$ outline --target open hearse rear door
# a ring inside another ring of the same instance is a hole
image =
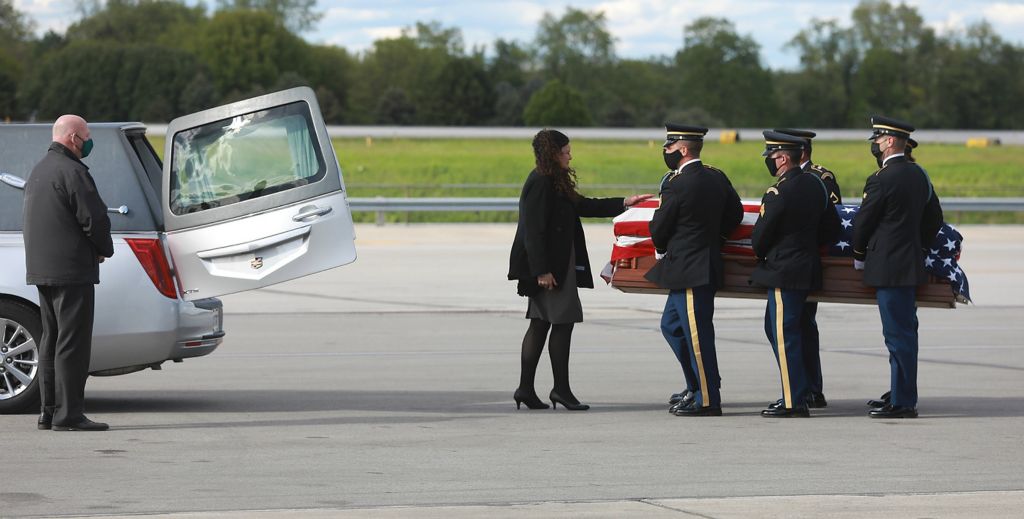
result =
[[[212,297],[271,285],[346,264],[355,260],[354,230],[342,175],[313,90],[301,87],[228,104],[175,119],[168,126],[163,167],[162,206],[167,240],[184,300]]]

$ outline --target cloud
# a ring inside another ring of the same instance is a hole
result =
[[[983,11],[983,15],[1004,38],[1015,43],[1021,43],[1024,32],[1024,4],[996,3],[987,7]]]

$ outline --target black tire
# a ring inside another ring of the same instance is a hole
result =
[[[0,374],[0,414],[7,414],[38,410],[40,404],[38,363],[39,357],[38,344],[41,337],[42,328],[40,315],[37,309],[20,302],[5,300],[0,300],[0,366],[3,370]],[[13,355],[8,354],[14,349],[31,342],[30,347]],[[13,374],[13,369],[23,375],[20,379]],[[30,378],[29,382],[25,385],[23,378]]]

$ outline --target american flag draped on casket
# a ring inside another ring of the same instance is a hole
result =
[[[616,239],[609,263],[602,272],[602,277],[614,287],[625,292],[652,293],[667,293],[642,276],[655,264],[654,250],[649,231],[649,223],[661,201],[652,199],[636,205],[614,219],[614,232]],[[918,306],[954,308],[957,302],[970,302],[968,279],[958,264],[963,237],[952,225],[944,223],[929,250],[924,264],[930,281],[918,288]],[[828,302],[875,304],[874,289],[863,285],[861,272],[854,270],[852,263],[852,240],[853,218],[860,206],[837,205],[836,209],[840,217],[841,231],[838,240],[829,247],[827,255],[823,256],[823,290],[811,293],[810,300]],[[766,291],[762,288],[750,286],[747,281],[756,263],[751,246],[751,233],[759,215],[760,203],[756,201],[743,201],[744,215],[742,222],[730,236],[722,250],[725,261],[725,280],[723,288],[718,292],[718,297],[765,298]]]

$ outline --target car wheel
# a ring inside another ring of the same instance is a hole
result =
[[[38,311],[24,304],[11,301],[0,301],[0,413],[17,413],[39,405],[39,355],[38,344],[42,328],[40,316]]]

